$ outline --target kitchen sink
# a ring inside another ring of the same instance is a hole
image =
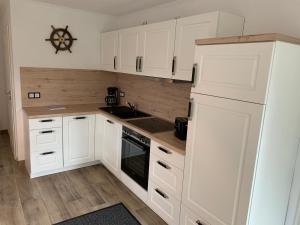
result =
[[[151,115],[140,111],[131,109],[130,107],[124,106],[115,106],[111,107],[102,107],[98,109],[104,110],[104,111],[116,116],[122,119],[129,119],[145,117],[151,117]]]

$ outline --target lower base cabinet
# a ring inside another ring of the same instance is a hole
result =
[[[63,168],[63,153],[61,149],[59,150],[51,150],[40,152],[33,152],[31,155],[31,169],[32,173],[39,173],[47,171],[56,170]]]
[[[179,223],[180,211],[180,203],[181,203],[178,199],[171,195],[167,193],[164,189],[157,185],[153,182],[150,181],[148,188],[148,204],[150,208],[154,211],[164,220],[169,224],[172,225],[178,225]]]
[[[207,222],[200,218],[190,210],[186,207],[183,204],[181,207],[180,224],[181,225],[212,225],[208,223]]]
[[[96,133],[97,135],[95,145],[96,152],[102,152],[97,154],[97,158],[103,163],[105,167],[117,177],[120,178],[121,166],[121,147],[122,129],[122,125],[102,115],[96,115]]]
[[[63,136],[64,162],[64,166],[72,166],[91,162],[95,160],[95,150],[94,146],[95,130],[95,115],[80,115],[78,116],[68,116],[63,118]]]

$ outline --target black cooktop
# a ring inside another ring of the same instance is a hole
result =
[[[174,124],[170,122],[157,118],[146,118],[144,119],[139,119],[127,121],[127,122],[136,126],[150,133],[156,133],[161,132],[170,131],[174,130]]]

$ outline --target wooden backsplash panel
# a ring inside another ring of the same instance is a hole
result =
[[[116,81],[117,75],[113,73],[89,70],[58,69],[40,68],[21,68],[21,78],[22,100],[23,107],[31,107],[55,105],[95,103],[103,103],[107,92],[106,90],[108,86],[112,86],[116,85]],[[41,99],[28,99],[28,92],[41,92]]]
[[[133,75],[123,74],[118,74],[117,85],[121,90],[125,92],[125,97],[121,99],[121,103],[126,105],[126,101],[128,101],[136,104],[139,110],[141,110],[170,121],[174,122],[175,117],[186,117],[188,113],[188,104],[190,96],[191,88],[191,83],[173,83],[169,80],[147,77]]]

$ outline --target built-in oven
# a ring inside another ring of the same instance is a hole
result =
[[[150,149],[150,139],[128,128],[123,126],[122,139],[122,153],[121,166],[121,170],[125,173],[137,183],[146,190],[148,190],[149,167]]]

